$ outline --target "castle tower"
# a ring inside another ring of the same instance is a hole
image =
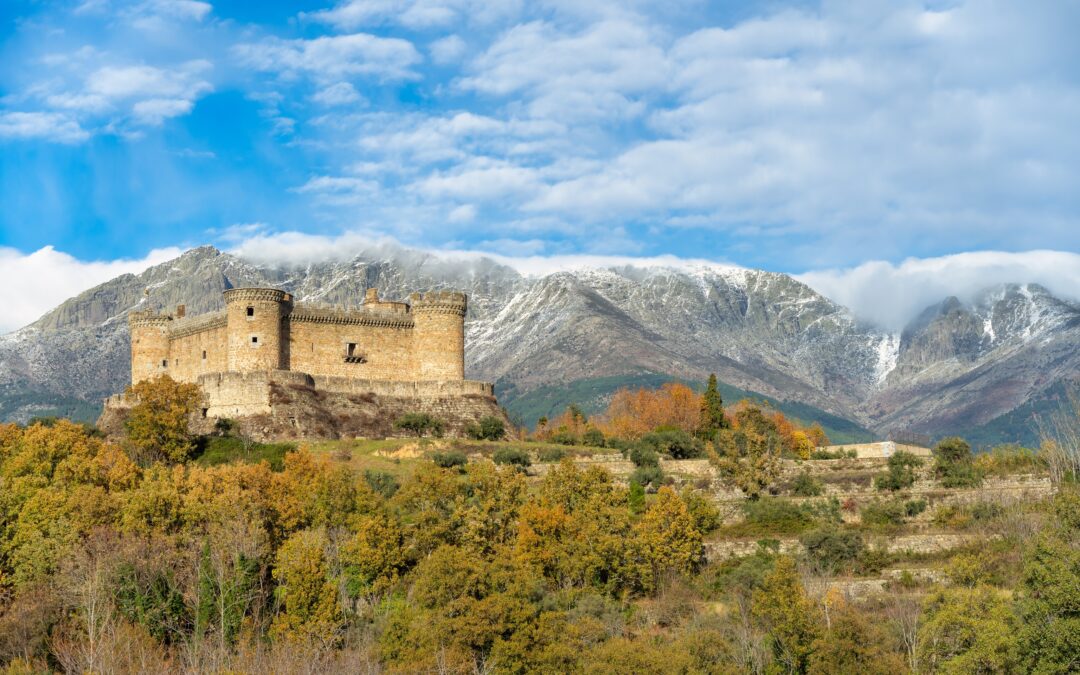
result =
[[[464,380],[464,319],[467,307],[467,296],[461,292],[437,291],[425,293],[413,293],[409,298],[414,321],[414,347],[417,363],[416,378],[422,381]]]
[[[281,290],[264,288],[238,288],[225,291],[227,326],[227,370],[241,372],[286,369],[288,362],[288,339],[286,318],[291,310],[291,296]]]
[[[168,372],[170,348],[168,328],[172,317],[149,310],[131,312],[128,318],[131,340],[131,383],[135,384]]]

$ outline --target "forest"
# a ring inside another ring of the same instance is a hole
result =
[[[185,426],[198,392],[165,379],[141,383],[126,439],[105,439],[91,427],[60,419],[0,426],[0,663],[4,673],[350,672],[377,673],[1065,673],[1080,671],[1080,502],[1076,410],[1064,414],[1039,449],[1008,447],[977,456],[961,438],[942,439],[927,458],[901,452],[876,462],[824,450],[826,435],[751,400],[725,406],[712,380],[702,394],[678,384],[617,392],[604,412],[589,419],[574,407],[530,431],[508,428],[498,419],[479,420],[468,439],[438,439],[439,421],[417,414],[397,422],[406,438],[370,442],[360,439],[286,446],[264,445],[236,437],[225,420],[213,438],[193,438]],[[887,544],[918,535],[956,544],[939,550],[900,550]]]

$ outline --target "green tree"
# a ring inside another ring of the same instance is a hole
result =
[[[394,428],[414,433],[417,437],[421,437],[430,432],[435,436],[441,436],[444,430],[444,425],[442,421],[427,413],[411,412],[403,415],[394,421]]]
[[[875,477],[874,484],[877,489],[882,490],[896,491],[909,488],[915,483],[915,469],[922,465],[921,460],[912,453],[904,451],[897,451],[887,459],[887,474]]]
[[[752,613],[770,636],[773,656],[782,669],[788,672],[801,673],[807,671],[815,641],[819,636],[819,616],[803,587],[796,569],[795,561],[790,556],[780,556],[776,561],[772,571],[766,575],[761,586],[752,593]]]
[[[973,588],[950,588],[937,591],[927,597],[924,603],[926,619],[919,630],[918,663],[927,672],[954,674],[1015,672],[1018,665],[1017,635],[1018,623],[1006,596],[986,585]]]
[[[128,393],[136,398],[138,402],[131,410],[126,425],[129,440],[141,456],[152,459],[166,459],[173,462],[181,462],[187,459],[195,448],[195,443],[189,431],[189,418],[199,405],[202,394],[197,384],[176,382],[166,374],[154,379],[141,381],[129,388]]]
[[[722,398],[718,388],[716,374],[710,374],[705,392],[702,398],[698,431],[702,438],[709,440],[714,440],[718,431],[727,428],[727,422],[725,417]]]
[[[1055,524],[1035,540],[1025,554],[1021,596],[1017,605],[1022,627],[1020,635],[1021,652],[1025,671],[1036,673],[1070,673],[1080,671],[1080,493],[1075,486],[1064,486],[1054,500]]]
[[[717,432],[716,448],[709,451],[709,459],[722,476],[730,480],[751,499],[757,499],[779,478],[781,470],[779,437],[770,433],[762,434],[740,428],[736,430],[723,429]]]
[[[478,421],[467,426],[466,432],[469,437],[478,440],[490,440],[495,441],[503,439],[506,435],[506,429],[504,421],[498,417],[494,416],[485,416]]]

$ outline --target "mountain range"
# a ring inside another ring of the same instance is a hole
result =
[[[63,414],[92,419],[104,396],[123,390],[129,378],[127,313],[148,305],[167,310],[184,303],[190,315],[222,307],[222,290],[243,285],[284,288],[302,301],[357,305],[366,287],[378,287],[382,296],[401,298],[416,289],[455,288],[470,294],[466,344],[467,377],[495,382],[501,402],[528,424],[576,399],[595,410],[616,387],[674,379],[697,382],[714,371],[731,392],[764,397],[804,420],[820,419],[833,429],[857,430],[876,437],[889,434],[966,435],[980,442],[1035,442],[1041,416],[1056,405],[1080,374],[1080,306],[1035,284],[1001,283],[964,302],[952,296],[926,309],[898,333],[877,328],[787,274],[712,264],[591,268],[529,276],[487,257],[453,259],[394,246],[377,245],[344,259],[301,264],[257,262],[202,246],[137,275],[123,275],[71,298],[28,326],[0,338],[0,418],[23,420],[35,415]]]

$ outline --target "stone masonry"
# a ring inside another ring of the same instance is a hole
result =
[[[267,288],[235,288],[224,292],[226,309],[189,318],[181,304],[172,315],[149,310],[130,313],[132,384],[166,374],[178,381],[200,384],[204,398],[199,418],[259,418],[266,437],[283,428],[315,435],[363,434],[384,435],[393,427],[378,416],[414,411],[440,415],[451,433],[463,431],[467,423],[487,414],[503,415],[494,398],[493,384],[464,380],[464,319],[467,307],[466,294],[449,291],[413,293],[405,303],[381,300],[376,289],[369,289],[360,308],[327,307],[298,302],[282,290]],[[358,418],[360,407],[367,411],[365,423],[314,424],[304,416],[314,415],[342,420]],[[302,410],[288,409],[296,397],[274,394],[281,391],[310,392],[314,396]],[[106,400],[106,418],[134,403],[121,394]]]

